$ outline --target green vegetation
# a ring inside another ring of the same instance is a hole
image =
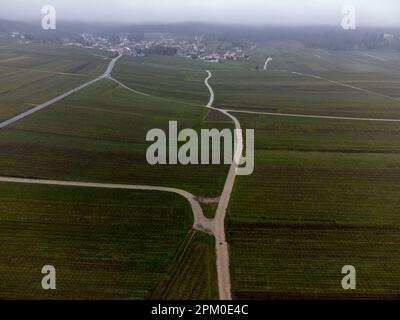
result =
[[[398,123],[341,120],[327,119],[298,118],[277,116],[234,113],[239,119],[244,128],[252,128],[256,130],[255,143],[258,149],[267,150],[313,151],[335,152],[346,153],[398,153],[400,149],[400,127]]]
[[[213,219],[215,216],[218,206],[218,202],[214,203],[210,203],[204,204],[206,203],[201,203],[201,205],[203,212],[204,216],[210,219]]]
[[[135,89],[158,97],[189,102],[204,106],[209,98],[209,93],[207,89],[204,85],[204,80],[207,75],[205,71],[215,66],[215,65],[185,58],[164,56],[148,56],[150,57],[136,59],[134,58],[124,57],[117,65],[113,74],[116,78],[128,86]],[[222,65],[216,68],[223,68]]]
[[[314,298],[398,298],[400,238],[399,191],[400,130],[397,123],[389,123],[295,118],[261,115],[238,114],[242,127],[256,129],[256,154],[255,173],[248,177],[238,177],[231,203],[227,228],[231,251],[231,271],[234,297],[241,299]],[[274,57],[268,71],[255,71],[254,67],[230,72],[216,71],[213,83],[217,93],[217,105],[231,109],[236,107],[273,112],[359,117],[400,118],[400,103],[389,98],[348,88],[317,79],[272,70],[286,70],[312,74],[397,98],[400,81],[397,65],[399,57],[385,51],[371,53],[384,61],[358,53],[331,52],[281,46],[267,51],[260,51],[253,63],[261,67],[267,56]],[[357,268],[357,291],[345,292],[341,287],[341,268],[349,263]]]
[[[400,81],[399,70],[394,66],[398,65],[399,57],[387,56],[388,60],[384,62],[356,53],[330,52],[301,49],[286,48],[279,51],[271,49],[263,52],[263,61],[261,56],[257,56],[242,68],[229,68],[225,70],[215,70],[214,77],[211,82],[216,92],[216,106],[231,109],[237,108],[270,112],[357,117],[390,118],[400,119],[400,102],[393,99],[399,97]],[[291,71],[311,74],[350,85],[355,86],[389,96],[389,98],[374,94],[360,91],[323,80],[310,77],[292,74]],[[267,71],[262,70],[265,60],[267,56],[274,57]],[[287,70],[285,72],[274,70]],[[259,70],[254,70],[257,65]]]
[[[207,68],[213,72],[211,83],[217,93],[215,106],[275,112],[357,117],[400,118],[400,101],[396,101],[400,87],[398,56],[388,51],[370,53],[379,59],[356,52],[332,52],[306,49],[292,44],[278,44],[274,47],[256,49],[250,61],[213,64],[175,57],[155,56],[139,59],[124,57],[118,62],[113,76],[131,88],[152,95],[148,97],[135,94],[108,80],[101,81],[36,114],[0,131],[0,175],[4,176],[177,187],[203,197],[219,197],[225,181],[228,166],[149,166],[146,159],[146,132],[155,128],[167,130],[169,121],[176,120],[180,128],[233,128],[214,114],[205,120],[208,110],[203,107],[210,97],[204,83]],[[395,123],[293,118],[238,114],[242,127],[256,130],[255,172],[252,176],[238,177],[230,204],[227,230],[230,246],[233,294],[238,299],[307,298],[398,298],[397,284],[400,280],[400,188],[400,127]],[[191,231],[191,209],[181,197],[155,192],[138,192],[0,184],[0,234],[2,238],[0,274],[6,276],[0,287],[0,298],[151,299],[217,299],[214,241],[207,235]],[[98,75],[108,62],[95,51],[44,45],[13,45],[4,47],[0,54],[0,119],[5,119]],[[40,289],[40,268],[47,263],[57,266],[58,291],[47,293]],[[341,268],[349,264],[357,267],[357,291],[343,292]],[[318,79],[275,70],[284,70],[308,73],[373,91],[390,97],[359,91]],[[215,213],[216,204],[201,204],[209,218]],[[273,57],[269,71],[261,70],[266,57]]]
[[[400,245],[399,184],[400,160],[399,129],[397,125],[382,123],[258,116],[238,115],[244,127],[256,128],[256,156],[255,173],[248,177],[238,177],[231,203],[227,229],[231,250],[233,287],[234,295],[240,299],[308,298],[398,298],[397,284],[400,279]],[[357,269],[357,291],[345,292],[341,287],[341,268],[345,265],[354,265]]]
[[[184,198],[156,192],[137,192],[4,184],[0,184],[2,204],[0,210],[0,236],[6,240],[1,244],[2,258],[0,273],[8,278],[1,284],[0,297],[7,298],[52,299],[145,299],[160,292],[164,298],[213,299],[217,297],[214,244],[210,237],[196,233],[189,243],[182,242],[192,225],[192,212]],[[182,188],[199,196],[210,197],[219,196],[229,166],[150,166],[146,159],[146,151],[150,143],[145,141],[147,132],[155,128],[167,130],[169,120],[176,120],[180,129],[225,128],[225,124],[214,125],[202,122],[208,111],[203,107],[208,100],[208,93],[204,86],[205,71],[199,69],[196,74],[189,73],[179,80],[184,87],[182,96],[155,91],[151,98],[137,95],[107,80],[99,82],[42,111],[0,131],[0,175],[5,176],[96,182],[140,184]],[[13,96],[3,95],[14,103],[3,109],[5,119],[27,108],[27,97],[21,88],[26,88],[33,103],[40,103],[68,89],[74,78],[78,83],[86,81],[104,68],[107,62],[83,49],[62,49],[52,46],[33,45],[28,48],[12,47],[12,52],[29,51],[24,59],[12,59],[4,55],[0,69],[10,72],[4,80]],[[56,265],[57,271],[57,292],[44,292],[41,288],[41,267],[46,264]],[[162,79],[153,74],[153,82],[166,81],[178,71],[168,65]],[[98,67],[83,64],[93,58],[102,60]],[[198,94],[196,99],[186,99],[192,94],[183,92],[190,87]],[[124,75],[133,78],[136,70],[130,67],[129,71],[124,70]],[[154,70],[149,66],[141,72],[150,74]],[[56,81],[55,77],[61,77],[67,81]],[[47,52],[41,59],[41,50]]]
[[[174,300],[213,300],[218,299],[218,292],[216,275],[215,244],[214,240],[209,236],[192,230],[187,236],[169,268],[168,273],[150,297],[151,299]]]
[[[96,54],[91,53],[81,49],[67,48],[52,45],[34,44],[25,45],[13,44],[2,49],[0,53],[0,120],[5,120],[37,105],[57,96],[94,78],[103,72],[108,61]]]
[[[185,199],[179,196],[165,193],[47,186],[17,185],[0,183],[0,229],[1,239],[0,250],[1,254],[0,267],[1,280],[0,287],[0,298],[37,299],[145,299],[164,277],[183,239],[193,223],[191,208]],[[57,290],[49,292],[41,289],[42,267],[49,264],[55,266],[57,273]],[[200,252],[204,249],[198,244]]]
[[[176,120],[180,129],[189,128],[199,129],[213,127],[225,127],[202,123],[207,110],[199,106],[192,106],[178,101],[172,102],[154,97],[146,97],[134,94],[118,86],[113,82],[104,80],[73,95],[53,106],[29,117],[2,131],[0,137],[0,175],[66,180],[123,183],[178,187],[202,196],[218,196],[222,189],[228,167],[219,165],[183,166],[179,165],[173,166],[150,166],[146,159],[146,151],[151,143],[146,141],[146,135],[149,130],[159,128],[168,132],[168,121]]]
[[[231,271],[234,295],[238,299],[273,299],[306,298],[310,299],[337,298],[349,299],[356,298],[368,298],[379,299],[388,298],[395,299],[399,297],[398,291],[399,271],[400,266],[398,253],[400,248],[399,228],[345,227],[305,225],[301,226],[279,225],[258,222],[253,224],[228,224],[231,230],[231,254],[232,260]],[[341,282],[344,275],[341,274],[342,267],[349,264],[357,267],[357,291],[344,291],[341,287]]]

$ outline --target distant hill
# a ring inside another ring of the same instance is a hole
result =
[[[194,23],[150,24],[139,24],[135,25],[70,21],[57,21],[57,30],[49,31],[42,30],[40,21],[32,22],[20,22],[0,19],[0,32],[18,32],[30,34],[37,40],[52,41],[59,41],[65,38],[75,38],[84,33],[104,36],[155,33],[167,33],[185,36],[195,36],[202,35],[206,41],[217,42],[228,42],[237,46],[248,47],[254,44],[262,45],[271,41],[298,41],[307,47],[334,50],[373,49],[388,48],[400,49],[400,29],[380,28],[360,28],[350,31],[344,30],[337,26],[295,26],[261,26]],[[388,40],[388,35],[393,38]]]
[[[24,22],[14,21],[2,19],[0,19],[0,32],[31,32],[33,27],[33,26]]]

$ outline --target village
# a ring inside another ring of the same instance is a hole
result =
[[[82,34],[79,38],[74,40],[64,39],[63,44],[67,46],[76,46],[90,48],[94,48],[105,51],[118,52],[124,55],[139,57],[144,57],[151,54],[168,55],[176,55],[193,59],[207,61],[213,63],[218,63],[223,60],[238,61],[248,60],[250,56],[244,52],[243,48],[235,46],[222,46],[212,50],[208,49],[202,37],[196,37],[191,40],[180,40],[162,35],[157,39],[147,39],[143,36],[139,35],[130,35],[125,37],[121,37],[117,35],[113,35],[110,37],[94,36],[91,34]]]

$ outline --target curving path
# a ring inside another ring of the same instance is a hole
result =
[[[229,250],[225,235],[225,220],[228,206],[235,181],[237,170],[240,164],[243,150],[243,138],[240,131],[236,130],[236,138],[237,144],[234,156],[234,160],[230,168],[226,182],[223,190],[215,217],[212,221],[214,225],[214,235],[216,239],[217,270],[218,274],[218,281],[219,295],[221,300],[231,300],[231,286],[229,260]],[[236,129],[241,129],[239,120],[230,113],[232,112],[256,114],[265,114],[273,116],[281,116],[328,119],[350,120],[367,121],[390,122],[400,122],[398,119],[385,119],[363,118],[342,117],[330,116],[319,116],[295,114],[290,114],[249,111],[220,109],[213,106],[215,94],[209,82],[212,77],[211,71],[207,71],[208,76],[205,80],[205,84],[210,93],[210,101],[205,107],[220,112],[229,117],[234,123]],[[381,94],[360,88],[312,75],[299,74],[303,76],[309,76],[330,82],[335,84],[345,86],[357,90],[381,95]],[[397,100],[391,97],[383,95],[384,97]]]
[[[195,198],[195,196],[188,192],[180,189],[174,188],[154,186],[131,185],[123,184],[112,184],[100,183],[80,182],[49,180],[35,179],[30,179],[7,177],[0,177],[0,182],[25,184],[48,185],[56,186],[79,187],[91,188],[110,189],[130,190],[155,191],[173,193],[177,194],[187,199],[191,206],[193,212],[194,220],[193,228],[200,231],[206,232],[210,234],[214,233],[212,222],[203,215],[202,209],[199,203]]]
[[[148,97],[149,97],[152,95],[144,93],[133,89],[127,86],[121,82],[117,80],[110,75],[107,78],[112,81],[113,81],[117,84],[123,88],[136,94],[141,95]]]
[[[269,64],[273,59],[269,57],[268,57],[265,62],[264,66],[264,70],[267,70]]]
[[[219,295],[221,300],[231,300],[231,286],[229,260],[229,249],[225,234],[225,222],[226,214],[234,184],[235,183],[236,173],[242,157],[243,147],[243,137],[239,130],[236,130],[236,148],[234,152],[234,160],[230,168],[218,206],[214,220],[216,244],[216,250],[218,281]],[[211,72],[207,70],[208,76],[204,82],[210,93],[210,100],[206,107],[213,110],[219,111],[233,120],[236,129],[241,129],[240,123],[237,118],[230,114],[229,111],[213,107],[215,95],[213,90],[209,83],[212,76]]]
[[[203,212],[195,214],[195,223],[194,228],[214,236],[216,243],[216,258],[218,281],[219,296],[221,300],[231,300],[231,285],[229,259],[229,249],[225,234],[225,220],[227,211],[236,177],[237,170],[241,161],[243,149],[243,138],[241,132],[237,130],[235,131],[236,147],[234,154],[234,158],[227,177],[222,194],[219,201],[217,211],[214,219],[208,219],[204,217]],[[242,129],[238,119],[229,113],[231,111],[212,107],[215,99],[215,94],[209,82],[212,77],[212,73],[207,69],[208,75],[204,82],[210,93],[210,98],[208,103],[205,108],[217,111],[225,115],[231,119],[235,125],[235,129]],[[119,81],[111,79],[126,89],[136,93],[137,91],[128,87]],[[196,202],[195,207],[199,206],[196,212],[200,212],[201,208],[197,200],[195,200],[193,195],[190,195],[191,200]],[[186,192],[182,190],[180,192]]]

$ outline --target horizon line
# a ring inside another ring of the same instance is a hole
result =
[[[101,20],[93,20],[87,21],[80,19],[71,19],[59,19],[58,23],[70,23],[93,24],[104,24],[127,27],[132,26],[150,26],[190,24],[205,25],[212,25],[236,27],[328,27],[341,29],[341,25],[330,23],[306,23],[302,22],[281,24],[277,23],[260,23],[238,22],[201,21],[201,20],[173,21],[152,21],[130,22],[120,22]],[[40,19],[27,19],[23,20],[1,17],[0,15],[0,20],[17,23],[28,24],[37,23],[41,21]],[[358,28],[387,28],[400,29],[400,25],[393,25],[359,24]]]

